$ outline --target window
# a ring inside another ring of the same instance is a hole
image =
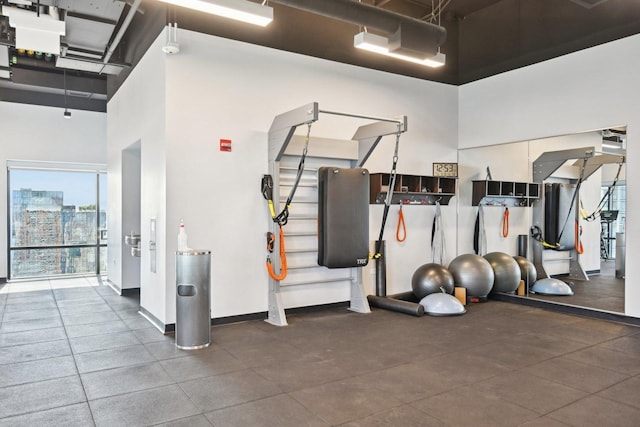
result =
[[[50,170],[23,168],[10,168],[8,178],[9,256],[9,279],[79,274],[97,274],[106,273],[106,173],[98,171]]]

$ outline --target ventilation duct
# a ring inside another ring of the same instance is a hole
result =
[[[372,30],[381,32],[388,36],[390,41],[390,52],[411,56],[433,56],[437,54],[439,47],[446,41],[446,28],[377,7],[372,5],[351,0],[270,0],[270,2],[298,9],[334,19],[362,26]]]

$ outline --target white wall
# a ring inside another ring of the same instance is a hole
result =
[[[468,84],[459,88],[459,147],[465,148],[563,135],[620,125],[628,125],[627,156],[628,164],[634,164],[640,156],[640,97],[636,96],[640,91],[640,57],[636,54],[640,49],[640,36],[637,35]],[[640,168],[627,168],[627,242],[632,242],[640,236]],[[625,297],[625,314],[640,318],[640,284],[627,278]],[[640,275],[640,265],[627,262],[627,277],[632,278]],[[619,94],[614,102],[605,102],[602,94]],[[614,64],[601,58],[618,58]]]
[[[140,281],[141,288],[140,303],[143,308],[155,316],[160,322],[165,322],[165,271],[159,268],[155,274],[150,271],[149,230],[149,219],[156,218],[158,222],[157,246],[160,251],[164,251],[165,237],[164,233],[166,204],[165,178],[166,174],[165,87],[165,59],[160,49],[163,37],[151,47],[119,90],[110,100],[107,107],[108,168],[109,202],[109,240],[108,244],[109,278],[117,288],[123,286],[123,257],[129,257],[129,248],[124,246],[123,236],[132,230],[123,230],[122,188],[130,183],[122,180],[122,150],[139,141],[141,154],[140,230],[141,234]]]
[[[50,107],[4,102],[0,102],[0,163],[6,167],[7,160],[14,160],[106,164],[106,117],[105,113],[72,110],[72,119],[63,118],[63,109]],[[7,224],[7,188],[6,173],[0,173],[0,224]],[[7,277],[7,262],[6,243],[0,246],[0,277]],[[7,230],[5,226],[0,226],[0,241],[7,242]]]
[[[142,240],[144,247],[146,222],[153,214],[145,205],[157,208],[159,234],[163,235],[158,247],[158,276],[145,275],[144,249],[142,263],[142,305],[167,324],[175,322],[175,275],[174,256],[179,220],[184,219],[189,237],[189,247],[212,250],[212,317],[219,317],[267,311],[267,276],[264,264],[266,254],[264,236],[270,221],[259,187],[261,175],[268,172],[267,151],[267,133],[274,116],[313,101],[319,102],[322,109],[386,117],[409,115],[409,130],[402,138],[398,172],[431,175],[432,161],[455,162],[457,155],[457,87],[384,73],[181,30],[179,55],[163,57],[157,42],[109,104],[109,168],[111,182],[118,184],[119,160],[114,156],[123,146],[140,138],[142,142],[143,176]],[[390,243],[388,247],[390,292],[410,290],[410,276],[417,266],[428,261],[428,236],[434,207],[412,207],[406,211],[408,238],[404,244]],[[161,173],[162,154],[157,154],[157,200],[145,200],[145,151],[150,138],[143,134],[152,128],[166,126],[166,136],[158,131],[153,142],[159,153],[166,153],[166,200],[161,200],[164,182]],[[349,290],[326,285],[299,290],[287,300],[288,306],[319,304],[344,300]],[[313,128],[312,136],[349,140],[359,123],[347,120],[331,121],[323,116]],[[386,172],[390,169],[394,140],[385,138],[366,166],[373,172]],[[443,208],[451,248],[455,247],[455,197],[451,205]],[[233,152],[219,152],[218,141],[222,138],[233,139]],[[372,208],[371,223],[376,235],[382,209],[378,206]],[[386,240],[394,239],[395,223],[392,215],[387,225]],[[163,92],[161,76],[166,71],[166,100],[155,92]],[[153,106],[144,107],[139,104],[145,96],[153,97]],[[152,303],[143,297],[150,287],[156,295]],[[371,275],[367,274],[368,292],[373,290]],[[166,106],[166,116],[159,104]],[[115,250],[109,258],[118,256]]]

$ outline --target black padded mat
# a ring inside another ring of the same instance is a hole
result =
[[[369,245],[369,172],[362,168],[351,168],[321,167],[318,171],[318,264],[331,268],[340,268],[364,266],[368,263]]]

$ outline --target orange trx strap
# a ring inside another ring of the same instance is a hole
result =
[[[584,252],[584,247],[582,242],[581,241],[581,236],[583,231],[583,227],[579,225],[579,221],[577,219],[575,222],[575,249],[578,254],[583,254]]]
[[[509,234],[509,211],[508,207],[505,207],[502,224],[502,236],[506,238]]]
[[[407,234],[406,233],[406,226],[402,208],[402,205],[400,205],[398,222],[396,232],[396,238],[398,242],[404,242],[406,239]],[[401,230],[402,232],[402,237],[401,234]]]
[[[267,256],[266,262],[266,266],[269,274],[271,278],[277,281],[280,281],[286,278],[288,271],[287,264],[285,247],[284,242],[284,233],[283,228],[281,225],[279,228],[279,250],[281,266],[281,270],[279,275],[276,275],[275,273],[269,256]],[[273,252],[273,245],[275,239],[273,233],[268,232],[267,237],[267,248],[269,252]]]

